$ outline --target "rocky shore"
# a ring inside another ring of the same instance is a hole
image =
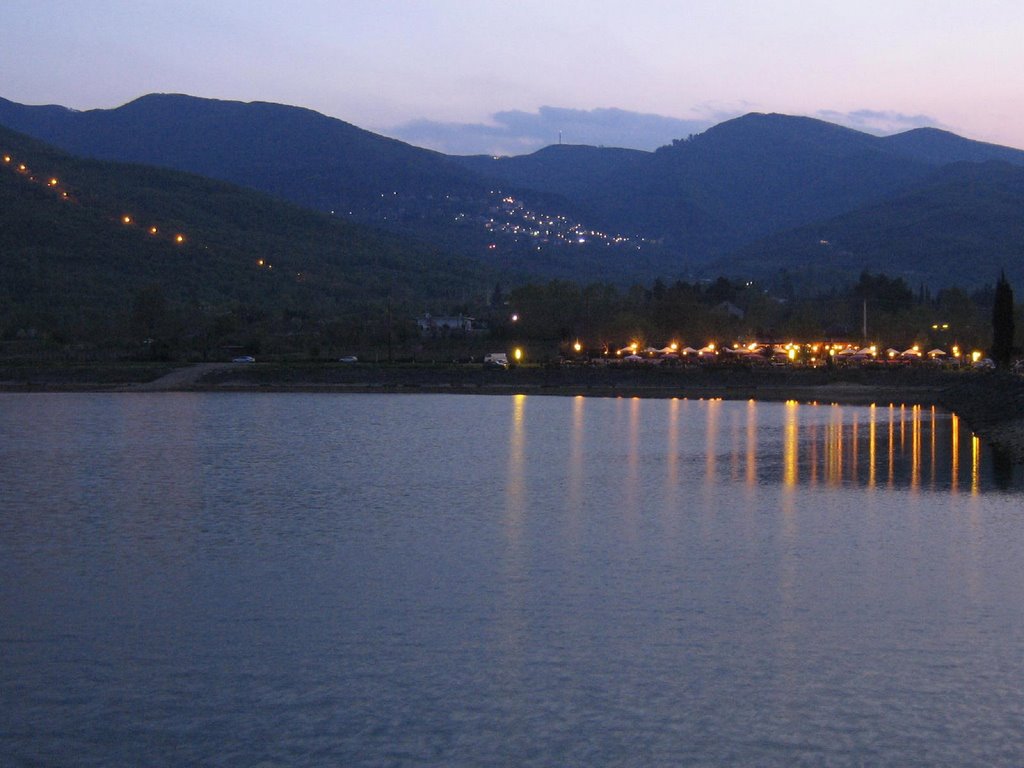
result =
[[[974,432],[1015,463],[1024,463],[1024,377],[1007,373],[988,373],[982,375],[967,377],[942,392],[939,403],[963,418]]]

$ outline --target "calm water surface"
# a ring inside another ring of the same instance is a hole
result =
[[[1024,765],[1024,482],[1020,470],[997,460],[951,415],[929,409],[664,400],[409,395],[0,395],[0,766],[528,765]]]

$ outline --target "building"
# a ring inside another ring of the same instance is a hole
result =
[[[435,337],[448,336],[456,334],[471,334],[486,333],[488,328],[485,322],[479,321],[474,318],[461,314],[453,316],[434,316],[429,313],[426,313],[417,319],[417,323],[421,336],[428,337]]]

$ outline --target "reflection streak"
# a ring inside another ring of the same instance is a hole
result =
[[[580,514],[583,505],[582,496],[584,465],[584,413],[586,398],[582,396],[578,396],[573,399],[572,418],[572,425],[570,441],[570,457],[568,475],[568,507],[570,514],[570,524],[574,530],[578,527]]]
[[[952,455],[951,460],[951,489],[955,494],[958,490],[959,470],[959,433],[960,429],[959,418],[956,414],[952,414],[951,421],[951,438],[952,442],[951,451]]]
[[[679,402],[678,398],[672,398],[669,402],[667,445],[667,467],[666,484],[668,489],[674,491],[678,483],[679,421]]]
[[[877,409],[874,403],[870,407],[869,436],[869,470],[868,487],[874,489],[876,485],[876,472],[877,450],[876,434],[877,430]]]
[[[936,407],[929,407],[927,413],[922,406],[901,407],[898,414],[895,406],[890,404],[888,414],[888,440],[883,437],[880,410],[876,405],[862,413],[859,408],[833,405],[826,414],[809,413],[806,421],[799,416],[803,407],[792,401],[786,403],[782,414],[781,479],[784,486],[791,487],[803,482],[810,486],[824,485],[834,487],[847,483],[861,483],[872,489],[878,487],[884,467],[882,455],[887,451],[888,487],[900,485],[914,491],[939,489],[944,486],[956,491],[959,486],[961,420],[952,414],[942,415]],[[755,405],[748,405],[746,453],[747,475],[739,481],[752,486],[757,473]],[[981,489],[981,447],[972,444],[972,488]],[[900,432],[902,439],[897,438],[897,418]],[[943,431],[949,429],[948,440]]]
[[[705,481],[708,486],[714,485],[716,478],[718,419],[721,404],[721,400],[714,399],[707,401],[706,457]]]
[[[912,444],[911,467],[911,486],[912,490],[918,490],[921,482],[921,429],[920,406],[914,405],[911,410],[911,440]]]
[[[750,488],[756,487],[757,483],[757,401],[749,400],[747,406],[746,454],[746,485]]]
[[[512,399],[511,427],[509,433],[509,447],[506,482],[506,530],[510,543],[515,543],[520,540],[525,503],[525,415],[526,395],[516,394]]]
[[[799,437],[799,421],[798,412],[799,406],[797,402],[792,400],[785,403],[784,450],[784,463],[783,482],[786,487],[795,487],[798,481]]]
[[[980,463],[981,443],[980,438],[976,435],[972,435],[971,442],[972,453],[971,476],[971,491],[972,495],[977,495],[980,491]]]

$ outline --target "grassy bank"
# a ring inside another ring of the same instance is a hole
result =
[[[0,364],[0,391],[104,391],[128,385],[150,382],[168,374],[179,367],[172,363],[152,362],[103,362],[69,363],[9,362]]]

